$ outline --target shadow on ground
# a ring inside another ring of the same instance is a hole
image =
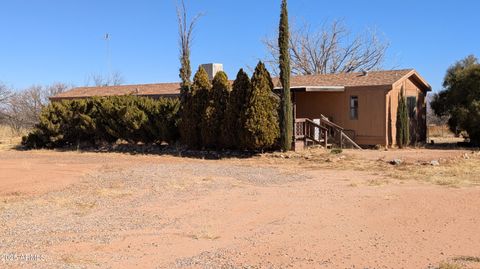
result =
[[[61,152],[74,152],[109,153],[121,153],[133,155],[149,155],[164,156],[181,157],[197,159],[213,160],[217,160],[234,158],[241,159],[251,158],[270,151],[260,152],[262,151],[251,151],[229,150],[194,150],[188,149],[182,146],[156,145],[144,145],[140,144],[136,145],[130,144],[115,144],[101,147],[66,147],[53,149],[54,151]],[[19,145],[13,148],[14,150],[23,151],[28,151],[31,150],[23,146]]]

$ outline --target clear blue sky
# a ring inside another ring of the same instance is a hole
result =
[[[17,88],[21,88],[36,84],[49,84],[55,82],[65,82],[79,86],[84,84],[87,77],[93,73],[104,73],[108,72],[105,42],[103,36],[106,32],[110,33],[112,68],[122,73],[128,83],[145,83],[178,81],[178,50],[175,0],[22,0],[8,1],[4,0],[0,8],[0,81]],[[438,90],[447,67],[455,61],[470,54],[480,55],[480,1],[472,0],[445,1],[441,0],[362,1],[290,0],[290,18],[297,22],[307,21],[313,25],[320,25],[326,21],[341,18],[354,33],[363,31],[368,28],[374,28],[392,44],[384,67],[415,68]],[[240,67],[252,66],[267,54],[260,40],[277,29],[280,0],[244,0],[240,1],[210,0],[187,0],[190,13],[205,12],[198,25],[192,50],[192,63],[195,69],[198,64],[210,62],[222,62],[229,76],[233,77]]]

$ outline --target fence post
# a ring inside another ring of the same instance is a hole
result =
[[[343,131],[341,131],[340,134],[340,148],[343,149]]]
[[[307,128],[306,121],[304,121],[303,124],[303,128],[304,142],[304,146],[306,147],[308,146],[307,141]]]
[[[324,146],[326,150],[328,146],[328,130],[325,130],[323,131],[324,135]]]

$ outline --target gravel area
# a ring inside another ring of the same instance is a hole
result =
[[[269,154],[246,159],[202,160],[167,156],[35,151],[31,152],[0,151],[0,262],[0,268],[438,268],[441,263],[463,263],[469,268],[480,268],[480,235],[478,231],[480,200],[480,187],[450,187],[413,179],[401,180],[375,169],[376,160],[394,158],[396,152],[346,152],[347,157],[311,152],[306,155]],[[448,165],[422,167],[431,173],[435,169],[460,178],[471,175],[460,168],[448,173],[449,166],[475,161],[473,153],[464,158],[465,152],[428,152],[411,150],[400,156],[410,162],[431,158],[436,155],[457,160]],[[369,166],[361,166],[361,158],[368,159]],[[410,171],[402,167],[402,176]],[[381,164],[390,170],[397,168]]]
[[[203,162],[170,164],[136,164],[131,168],[127,168],[105,165],[98,171],[85,176],[79,183],[58,191],[52,192],[27,200],[12,196],[0,203],[0,235],[0,253],[25,253],[22,251],[35,249],[35,253],[42,253],[42,262],[36,263],[35,268],[57,268],[66,262],[64,257],[58,257],[58,253],[49,251],[47,247],[69,243],[109,244],[118,239],[127,231],[150,230],[160,231],[168,227],[176,227],[180,218],[170,218],[158,213],[152,214],[139,209],[161,204],[166,207],[173,206],[209,195],[209,193],[220,190],[224,191],[244,185],[265,186],[305,180],[307,177],[294,173],[283,172],[275,168],[231,165],[227,167],[211,162]],[[92,254],[89,259],[95,260],[99,258]],[[80,266],[77,268],[90,268],[91,264],[85,267]]]

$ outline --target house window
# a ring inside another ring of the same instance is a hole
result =
[[[407,104],[409,116],[411,118],[415,118],[417,113],[417,97],[413,96],[409,96],[408,98],[407,96]]]
[[[358,96],[351,96],[350,99],[350,119],[353,120],[358,120]]]

